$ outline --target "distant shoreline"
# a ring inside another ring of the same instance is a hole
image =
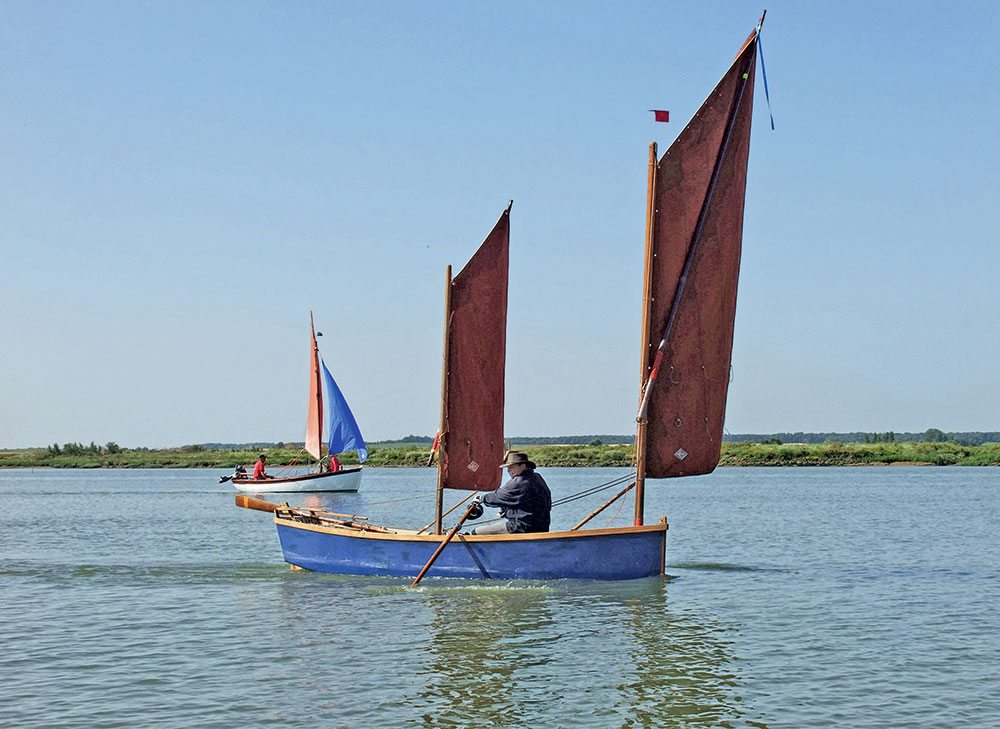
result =
[[[905,441],[886,443],[826,443],[822,444],[723,442],[719,466],[726,467],[784,466],[795,467],[905,465],[1000,466],[1000,443],[967,446],[952,442]],[[114,453],[96,445],[70,452],[41,449],[0,451],[0,468],[196,468],[233,470],[237,465],[252,466],[260,452],[267,452],[269,469],[273,472],[280,468],[310,465],[312,459],[296,446],[225,450],[191,446],[173,449],[118,449]],[[632,465],[633,450],[630,444],[521,445],[515,442],[511,448],[525,451],[539,467],[573,466],[606,467],[628,467]],[[373,446],[364,465],[372,467],[425,467],[431,451],[427,445]],[[355,452],[340,456],[342,465],[356,465],[358,461]]]

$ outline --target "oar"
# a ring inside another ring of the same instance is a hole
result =
[[[288,504],[276,504],[256,499],[240,494],[235,494],[235,502],[238,507],[269,512],[273,512],[280,508],[289,510]],[[289,509],[298,513],[305,511],[318,518],[330,521],[337,521],[333,517],[341,517],[351,520],[367,521],[368,517],[356,515],[350,515],[310,509],[304,507],[300,509]],[[356,528],[375,530],[385,530],[382,527],[364,524],[354,524]],[[337,522],[342,525],[351,526],[350,522]]]
[[[411,587],[415,587],[421,580],[436,560],[440,554],[452,539],[467,519],[472,511],[480,502],[474,500],[460,520],[441,543],[418,575],[411,584]]]
[[[235,494],[235,502],[237,506],[244,508],[269,512],[273,512],[281,505],[256,499],[240,494]]]

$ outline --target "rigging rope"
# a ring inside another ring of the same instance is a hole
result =
[[[628,482],[634,477],[634,463],[628,474],[619,477],[556,500],[551,503],[553,507],[570,503],[593,495]],[[388,500],[364,502],[337,503],[337,508],[360,507],[368,507],[423,499],[437,492],[423,492],[414,496]],[[499,521],[504,517],[498,517],[480,522],[482,525]],[[454,506],[452,510],[467,501],[471,494]],[[620,512],[625,500],[623,499],[613,520]]]
[[[286,464],[280,469],[279,469],[277,477],[280,478],[285,477],[282,475],[289,472],[296,464],[300,459],[305,450],[303,448],[295,457],[292,461]]]
[[[630,473],[612,480],[551,502],[553,506],[561,505],[575,501],[625,483],[632,478],[631,471]],[[338,507],[361,506],[370,506],[411,501],[425,498],[429,495],[433,495],[437,492],[423,492],[415,496],[389,500],[377,501],[338,503]]]
[[[584,490],[552,502],[552,506],[563,505],[592,495],[627,482],[631,477],[631,473],[607,482]]]

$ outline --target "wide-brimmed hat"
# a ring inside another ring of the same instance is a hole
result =
[[[526,453],[510,451],[506,454],[504,462],[500,466],[501,469],[513,465],[520,464],[524,464],[530,469],[536,469],[536,464],[529,460]]]

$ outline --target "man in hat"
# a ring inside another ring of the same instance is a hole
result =
[[[477,494],[476,500],[487,506],[500,507],[501,515],[507,521],[475,527],[472,534],[498,534],[540,532],[548,532],[550,523],[551,494],[543,478],[535,472],[536,465],[530,461],[525,453],[510,451],[499,468],[507,468],[510,480],[494,491]]]

